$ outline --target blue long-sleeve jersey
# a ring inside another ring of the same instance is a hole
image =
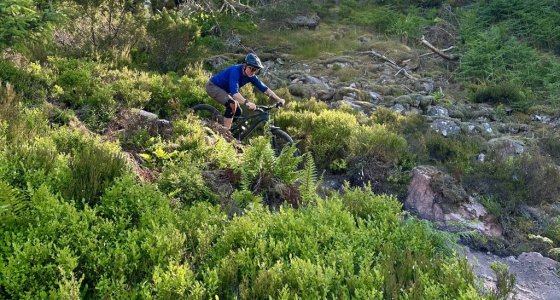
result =
[[[250,82],[251,83],[258,88],[261,92],[265,92],[268,88],[263,82],[259,80],[257,76],[250,77],[243,75],[243,64],[234,65],[211,77],[210,81],[219,87],[223,89],[231,95],[238,93],[240,88]]]

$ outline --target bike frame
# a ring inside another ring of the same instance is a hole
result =
[[[269,110],[275,106],[270,107],[268,106],[257,106],[256,113],[248,116],[240,116],[235,118],[231,131],[238,140],[243,140],[250,136],[256,128],[266,123],[271,122],[270,114]],[[243,127],[249,123],[251,125],[247,128]],[[271,130],[273,130],[277,127],[271,126]]]

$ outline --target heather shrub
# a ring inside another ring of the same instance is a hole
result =
[[[434,132],[429,132],[423,136],[422,141],[425,148],[426,154],[420,153],[417,154],[419,158],[426,158],[429,162],[447,166],[454,172],[463,173],[467,173],[472,171],[476,155],[479,154],[483,146],[483,140],[478,138],[461,136],[457,137],[446,137]]]
[[[146,27],[149,40],[148,47],[148,66],[152,69],[157,70],[161,72],[174,71],[178,70],[185,66],[189,51],[189,46],[199,38],[200,34],[200,28],[193,19],[183,16],[180,11],[163,9],[162,11],[154,15],[149,21]]]
[[[79,202],[84,201],[92,205],[96,204],[98,198],[105,188],[109,186],[114,180],[122,175],[127,171],[125,161],[121,153],[117,152],[113,152],[111,148],[92,140],[80,151],[75,151],[72,156],[69,165],[71,172],[71,178],[63,193],[66,199],[73,199]]]
[[[423,223],[413,221],[404,222],[398,217],[399,205],[392,199],[377,196],[365,191],[349,191],[347,203],[351,203],[358,215],[348,211],[344,202],[336,197],[320,202],[315,206],[294,210],[284,207],[274,213],[256,206],[241,217],[234,217],[218,238],[208,254],[202,261],[202,268],[210,268],[205,274],[216,274],[205,278],[206,286],[215,281],[218,296],[226,298],[239,294],[243,298],[280,297],[327,297],[336,296],[373,299],[403,295],[419,297],[463,297],[469,299],[479,299],[474,284],[474,277],[465,260],[450,259],[444,258],[450,253],[448,241]],[[373,204],[384,205],[385,201],[392,202],[381,208]],[[367,205],[355,206],[358,201]],[[421,288],[428,283],[431,289]],[[415,242],[418,237],[424,242]]]
[[[302,112],[283,111],[277,115],[275,121],[298,139],[298,147],[312,153],[314,160],[320,168],[338,168],[331,162],[350,161],[358,161],[364,157],[375,157],[386,162],[396,163],[405,156],[406,140],[389,130],[387,126],[376,124],[361,124],[356,115],[338,110],[327,110],[321,105],[312,100],[309,104],[291,104],[290,109]],[[307,107],[317,112],[306,111]]]
[[[545,232],[545,236],[553,240],[556,246],[560,245],[560,217],[556,217],[551,219],[546,227]]]
[[[48,79],[38,74],[32,74],[20,69],[6,60],[0,59],[0,81],[7,82],[11,84],[16,92],[22,96],[27,102],[38,104],[45,100],[48,94],[49,85],[50,83]]]
[[[187,157],[177,162],[172,162],[166,165],[158,181],[158,186],[161,191],[166,194],[169,198],[178,200],[182,203],[188,205],[200,201],[207,201],[216,204],[217,196],[212,193],[208,187],[201,173],[202,166],[193,161],[190,157]]]
[[[507,265],[503,263],[495,261],[491,263],[490,268],[495,272],[497,280],[496,284],[496,288],[494,292],[494,296],[498,299],[506,299],[510,293],[512,293],[515,287],[516,277],[515,273],[509,272]]]

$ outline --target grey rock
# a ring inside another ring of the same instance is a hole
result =
[[[441,106],[432,106],[428,108],[427,115],[430,116],[440,116],[447,117],[449,114],[448,109],[445,108]]]
[[[320,18],[316,15],[311,16],[299,15],[287,21],[291,28],[305,27],[314,31],[319,24],[319,22]]]
[[[394,105],[390,107],[390,109],[398,113],[403,114],[406,110],[406,109],[402,104],[398,103],[394,104]]]
[[[512,156],[523,154],[525,151],[525,144],[521,141],[508,137],[501,137],[492,139],[487,142],[488,151],[494,154],[497,159],[505,159]]]
[[[447,119],[436,119],[431,123],[430,127],[436,131],[444,136],[453,136],[458,134],[461,132],[461,128],[459,126],[455,121]]]
[[[371,91],[369,92],[368,93],[370,102],[374,104],[377,104],[383,101],[383,97],[378,93]]]
[[[144,110],[136,109],[131,109],[131,112],[136,114],[144,121],[148,122],[152,122],[158,120],[158,116],[155,114]]]

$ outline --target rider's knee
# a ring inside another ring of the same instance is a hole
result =
[[[231,99],[229,99],[225,104],[226,110],[224,114],[224,117],[229,118],[233,118],[235,115],[236,117],[241,115],[242,111],[237,102]]]

